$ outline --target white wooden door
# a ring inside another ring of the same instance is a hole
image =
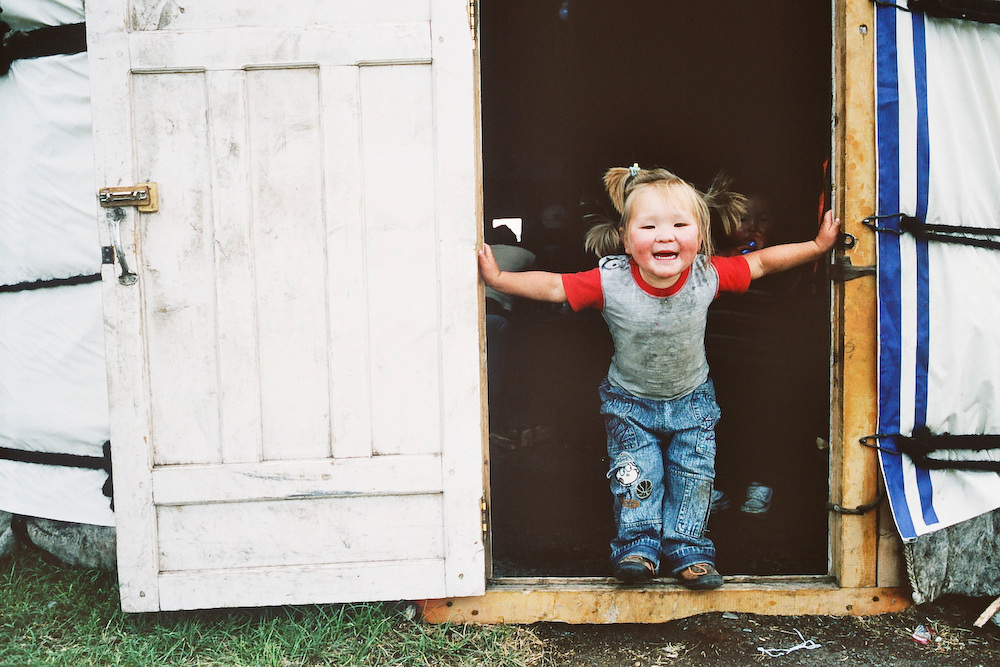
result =
[[[111,246],[110,220],[120,217],[124,258],[139,279],[132,285],[119,284],[119,265],[103,269],[122,607],[130,611],[477,595],[485,589],[480,503],[483,492],[479,336],[475,247],[477,227],[473,47],[465,0],[216,0],[182,4],[167,0],[90,0],[86,1],[98,186],[158,185],[159,211],[105,208],[101,241]]]

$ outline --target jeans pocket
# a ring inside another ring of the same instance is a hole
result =
[[[691,409],[699,430],[694,450],[700,455],[714,458],[716,451],[715,428],[721,416],[721,411],[715,399],[713,388],[709,385],[698,389],[691,395]]]
[[[707,524],[711,500],[712,481],[686,475],[683,479],[684,488],[683,495],[677,518],[676,529],[679,534],[691,538],[702,538]],[[673,481],[676,483],[680,478],[675,477]]]
[[[716,400],[713,385],[708,381],[692,393],[691,398],[691,408],[695,420],[701,424],[703,428],[713,429],[721,417],[721,411]]]

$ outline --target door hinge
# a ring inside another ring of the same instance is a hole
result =
[[[467,10],[468,10],[469,25],[471,38],[473,42],[474,48],[477,41],[478,27],[478,0],[468,0]]]
[[[101,188],[98,193],[99,204],[105,208],[128,206],[135,206],[140,213],[154,213],[158,211],[158,191],[156,183],[140,183],[133,186]]]
[[[485,496],[483,496],[480,503],[481,513],[481,526],[484,543],[487,539],[489,534],[489,520],[488,505]]]

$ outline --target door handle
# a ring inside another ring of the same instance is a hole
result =
[[[138,276],[129,269],[121,242],[120,223],[125,217],[125,211],[120,207],[108,208],[106,216],[109,226],[110,233],[116,255],[122,270],[118,280],[121,285],[128,286],[136,283]]]
[[[124,206],[136,207],[139,212],[146,213],[154,213],[158,211],[158,189],[156,183],[140,183],[134,186],[101,188],[98,192],[98,199],[101,207],[107,210],[107,219],[115,253],[123,270],[118,279],[120,284],[127,286],[137,283],[137,275],[129,269],[121,243],[120,224],[125,217]]]

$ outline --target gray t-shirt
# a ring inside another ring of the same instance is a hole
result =
[[[571,305],[576,309],[591,306],[600,306],[614,340],[614,354],[608,374],[611,383],[638,397],[671,400],[685,396],[707,380],[709,371],[704,344],[708,308],[720,290],[720,269],[724,270],[723,291],[743,292],[749,287],[750,273],[744,257],[716,258],[714,262],[704,255],[697,255],[681,286],[667,290],[668,295],[658,296],[644,289],[636,282],[628,255],[614,255],[602,258],[596,271],[600,280],[600,294],[594,294],[591,283],[593,272],[564,275],[563,280]]]

